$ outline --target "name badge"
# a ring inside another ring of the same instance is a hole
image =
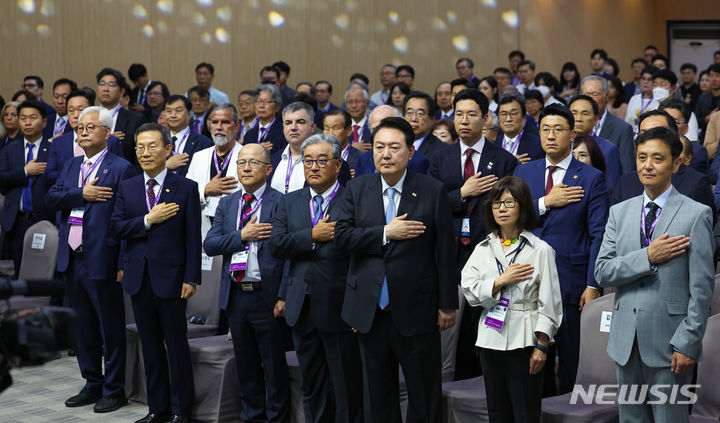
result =
[[[78,225],[83,225],[84,208],[75,208],[71,210],[70,215],[68,219],[68,223]]]
[[[230,271],[237,271],[246,270],[247,266],[247,263],[249,255],[249,248],[250,244],[249,243],[245,250],[238,252],[234,253],[231,258]]]
[[[215,215],[216,210],[219,204],[220,198],[221,197],[210,197],[207,202],[206,206],[205,207],[204,214],[207,216],[214,217]]]
[[[470,218],[467,216],[462,219],[461,232],[461,236],[464,237],[470,237]]]
[[[484,324],[487,326],[494,328],[498,330],[502,330],[507,313],[510,300],[510,295],[506,295],[500,297],[500,302],[494,306],[488,311]]]

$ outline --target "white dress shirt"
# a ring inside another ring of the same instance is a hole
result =
[[[385,212],[388,206],[390,197],[388,192],[388,188],[394,188],[395,190],[394,196],[393,198],[395,206],[395,217],[397,217],[397,213],[399,208],[402,191],[405,178],[406,178],[407,173],[406,169],[403,175],[393,187],[389,186],[385,179],[381,176],[383,205],[383,216],[385,216]],[[383,230],[383,245],[386,245],[389,241],[386,237],[387,223]]]
[[[110,113],[112,117],[112,120],[111,133],[115,132],[115,130],[117,119],[119,114],[119,110],[123,107],[119,104],[117,106],[112,109],[107,109]]]
[[[189,138],[190,127],[188,126],[176,133],[171,133],[171,137],[174,136],[176,137],[175,152],[176,154],[180,154],[184,152],[184,148],[187,142],[188,136]]]
[[[164,168],[160,173],[153,178],[147,175],[147,173],[143,172],[144,180],[144,185],[143,192],[144,196],[147,196],[147,183],[150,179],[154,179],[157,183],[153,187],[153,191],[157,200],[160,195],[160,190],[164,184],[164,181],[168,173],[168,169]],[[147,214],[143,217],[144,224],[146,229],[150,229],[151,225],[147,222]],[[150,207],[153,207],[152,203]]]
[[[257,242],[250,242],[250,247],[248,253],[247,263],[244,276],[241,282],[257,282],[261,281],[261,277],[258,258],[257,259],[258,247]],[[254,195],[254,199],[251,205],[251,209],[256,206],[258,201],[262,196],[265,190],[266,185],[262,185],[258,190],[250,194]],[[257,216],[259,224],[259,221],[262,205],[250,216],[252,217]],[[248,193],[243,187],[242,190],[242,194],[243,196]],[[241,212],[241,208],[238,208],[238,216]],[[242,229],[238,227],[238,231]]]
[[[643,193],[643,210],[645,210],[647,204],[652,201],[661,209],[664,207],[671,192],[673,188],[671,184],[670,187],[664,192],[654,200],[651,200],[645,191]]]
[[[558,166],[552,174],[553,186],[558,184],[562,182],[570,163],[572,159],[572,152],[567,157],[554,166]],[[538,204],[539,214],[542,215],[546,213],[547,211],[544,200],[544,196],[538,200]],[[546,187],[549,170],[547,168],[553,164],[546,158],[546,165],[544,177],[543,182],[545,183],[542,185]]]
[[[293,160],[292,164],[290,164],[290,147],[288,144],[283,151],[280,162],[278,163],[271,181],[271,187],[282,193],[293,192],[304,187],[305,181],[304,171],[302,161],[302,156],[299,156]],[[289,165],[292,169],[287,190],[286,189],[286,179]]]
[[[430,132],[428,132],[425,136],[421,136],[423,137],[417,139],[413,142],[414,150],[414,151],[418,151],[420,148],[422,144]]]
[[[516,87],[521,94],[524,94],[527,90],[531,90],[536,88],[536,87],[533,81],[529,87],[522,83],[517,84]]]
[[[481,136],[480,140],[475,143],[472,147],[466,145],[464,142],[460,141],[461,157],[460,156],[461,166],[461,173],[464,169],[465,163],[467,157],[465,152],[469,149],[473,149],[476,153],[472,157],[473,165],[475,172],[473,173],[478,173],[479,169],[478,169],[480,161],[481,154],[484,147],[485,141],[484,136]]]
[[[107,146],[106,148],[97,153],[93,157],[88,158],[86,154],[83,155],[83,161],[81,165],[81,170],[78,177],[78,187],[82,186],[81,179],[82,181],[82,171],[84,164],[87,160],[91,160],[90,161],[94,167],[90,174],[85,178],[86,184],[91,182],[95,178],[100,167],[101,162],[96,164],[96,160],[100,159],[100,157],[108,150]]]
[[[352,125],[351,129],[354,129],[355,125],[359,126],[358,131],[358,142],[361,142],[364,128],[367,122],[367,115],[365,115],[361,120],[357,122],[356,123],[354,119],[352,119]],[[352,130],[348,141],[352,142]]]

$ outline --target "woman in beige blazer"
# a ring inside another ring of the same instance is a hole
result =
[[[477,341],[487,394],[490,422],[539,422],[541,413],[542,375],[548,347],[562,320],[562,302],[554,250],[546,243],[531,232],[538,222],[528,185],[518,177],[509,176],[501,179],[489,193],[485,208],[485,224],[489,232],[488,237],[477,245],[462,272],[462,289],[470,305],[484,307],[479,324]]]

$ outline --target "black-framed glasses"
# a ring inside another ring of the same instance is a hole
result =
[[[241,168],[244,168],[249,164],[252,169],[256,169],[260,164],[268,165],[269,163],[254,159],[249,160],[245,160],[244,159],[240,160],[237,160],[237,166]]]
[[[314,163],[315,165],[316,163],[319,168],[323,168],[327,166],[328,162],[331,160],[335,160],[334,158],[332,159],[304,159],[302,160],[304,167],[309,169],[313,167]]]
[[[508,209],[514,208],[515,207],[517,203],[515,199],[508,199],[504,200],[496,200],[492,202],[492,208],[495,209],[499,209],[503,204]]]

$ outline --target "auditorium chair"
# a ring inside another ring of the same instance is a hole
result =
[[[43,220],[29,227],[24,236],[22,259],[18,277],[27,280],[49,280],[54,279],[56,267],[59,237],[57,228],[49,221]],[[10,309],[16,311],[48,305],[50,300],[50,296],[40,297],[12,296],[10,300]]]

